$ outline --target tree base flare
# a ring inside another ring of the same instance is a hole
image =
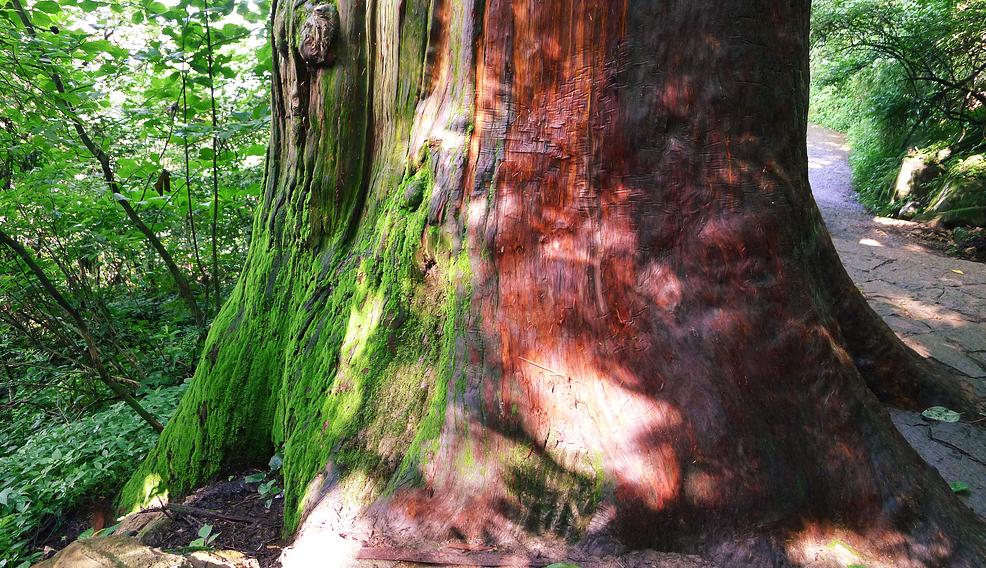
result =
[[[406,526],[402,532],[394,532],[393,523],[381,523],[364,508],[345,498],[345,491],[334,491],[325,496],[301,525],[295,541],[281,556],[282,565],[287,568],[317,565],[332,567],[368,567],[380,565],[375,561],[402,562],[409,566],[430,565],[545,566],[558,562],[567,562],[582,566],[605,567],[645,566],[680,568],[805,566],[823,568],[859,565],[875,568],[946,566],[981,566],[981,558],[971,547],[958,554],[935,545],[930,540],[921,546],[915,546],[915,541],[898,533],[870,534],[866,537],[840,529],[823,530],[817,526],[786,535],[747,535],[708,544],[700,554],[686,554],[653,550],[630,550],[620,543],[601,538],[578,543],[548,535],[532,536],[523,527],[514,527],[518,538],[502,545],[452,534],[449,538],[428,540]]]

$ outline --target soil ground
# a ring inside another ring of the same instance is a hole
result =
[[[283,498],[274,498],[268,508],[255,483],[247,483],[241,474],[199,489],[181,503],[199,509],[220,513],[224,518],[208,514],[168,511],[173,520],[168,530],[146,540],[145,544],[163,549],[180,552],[199,536],[198,532],[204,524],[212,525],[212,534],[217,536],[210,546],[218,550],[235,550],[257,559],[262,568],[280,566],[278,558],[285,543],[280,538],[283,513]]]

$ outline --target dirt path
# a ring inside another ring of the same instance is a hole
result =
[[[847,271],[873,307],[905,342],[922,355],[948,367],[971,383],[978,394],[986,398],[986,265],[942,256],[909,237],[907,229],[912,223],[870,215],[859,205],[851,188],[848,149],[840,133],[810,125],[808,135],[809,173],[813,193]],[[929,424],[919,414],[895,411],[892,418],[908,440],[926,460],[938,469],[947,482],[960,481],[970,484],[971,491],[962,498],[982,516],[986,516],[986,430],[967,424]]]

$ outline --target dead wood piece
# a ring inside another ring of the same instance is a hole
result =
[[[445,566],[469,565],[505,567],[510,566],[524,566],[543,567],[560,561],[562,559],[534,558],[521,554],[486,552],[471,553],[451,550],[440,550],[428,551],[383,547],[365,547],[357,554],[357,559],[366,560],[398,561]]]
[[[261,521],[260,519],[253,519],[243,516],[225,513],[218,511],[180,504],[169,504],[165,506],[148,509],[146,511],[153,511],[172,512],[180,514],[215,518],[234,522],[251,523],[257,523]]]

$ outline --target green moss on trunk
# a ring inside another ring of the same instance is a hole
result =
[[[434,174],[426,143],[422,155],[409,156],[431,16],[428,1],[413,1],[404,6],[376,6],[377,14],[357,2],[343,7],[336,65],[317,71],[304,67],[292,42],[297,21],[304,21],[306,6],[282,2],[273,16],[275,57],[274,120],[264,205],[255,220],[253,243],[238,285],[214,322],[192,384],[155,449],[122,491],[121,506],[130,509],[147,504],[152,498],[183,495],[228,469],[264,463],[275,450],[284,451],[287,531],[298,522],[306,485],[330,461],[385,486],[391,478],[411,480],[432,450],[443,421],[456,328],[467,292],[458,285],[468,266],[436,227],[427,227]],[[379,43],[383,35],[398,39],[389,53]]]

